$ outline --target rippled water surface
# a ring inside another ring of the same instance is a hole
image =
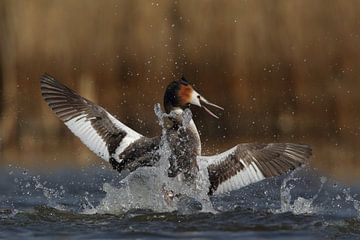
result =
[[[266,238],[287,239],[321,239],[325,238],[348,239],[360,239],[360,188],[355,186],[346,186],[324,177],[320,176],[308,168],[302,169],[290,175],[261,182],[223,196],[218,196],[210,198],[215,210],[211,213],[200,210],[199,203],[188,199],[179,203],[173,212],[166,208],[163,213],[141,208],[141,198],[138,205],[117,202],[117,199],[130,199],[118,195],[129,194],[128,189],[121,186],[121,176],[116,172],[106,168],[93,167],[76,170],[65,169],[48,172],[37,172],[9,166],[0,171],[0,222],[0,237],[8,239],[15,238],[25,239],[58,237],[75,239],[96,238],[205,238],[213,239],[222,238],[229,239],[233,238],[252,239]],[[137,208],[124,211],[117,210],[123,204]],[[153,179],[149,179],[150,186]]]

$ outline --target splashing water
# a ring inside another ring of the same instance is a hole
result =
[[[354,208],[357,212],[358,218],[360,218],[360,201],[355,199],[351,194],[350,192],[350,188],[345,188],[343,191],[343,192],[345,195],[345,201],[352,203]]]
[[[205,212],[214,212],[212,204],[207,194],[209,187],[209,183],[207,180],[207,171],[201,170],[197,173],[193,183],[184,182],[180,173],[177,177],[172,178],[168,177],[169,159],[171,152],[166,136],[165,119],[169,117],[180,117],[174,116],[174,112],[167,114],[161,111],[160,104],[156,104],[154,108],[155,113],[158,118],[159,124],[162,128],[162,136],[159,149],[160,160],[155,166],[151,167],[140,168],[130,174],[122,180],[120,188],[114,187],[109,184],[105,183],[103,189],[106,193],[105,197],[96,208],[96,213],[122,213],[132,209],[149,209],[158,212],[166,212],[177,211],[186,214],[200,211]],[[190,110],[185,110],[181,115],[182,125],[178,131],[189,126],[190,121],[192,120],[192,115]],[[94,212],[93,209],[89,212]]]
[[[281,213],[290,212],[296,215],[303,214],[312,214],[316,213],[320,211],[320,207],[314,205],[314,202],[318,197],[324,186],[327,181],[327,177],[320,177],[320,186],[317,191],[312,197],[307,198],[301,197],[297,197],[292,203],[292,196],[291,192],[296,186],[294,182],[300,179],[293,176],[300,170],[295,170],[288,175],[283,181],[281,185],[280,192],[280,200],[281,202],[280,209],[277,209],[273,212],[277,213]]]
[[[111,176],[104,177],[101,173],[102,169],[95,168],[91,178],[98,177],[92,183],[88,183],[89,169],[85,170],[81,175],[87,178],[80,181],[77,187],[69,189],[75,180],[68,182],[63,180],[69,177],[62,177],[58,183],[51,181],[44,176],[28,174],[26,170],[21,170],[15,175],[12,171],[8,171],[8,175],[13,177],[13,181],[18,188],[16,200],[6,199],[3,203],[3,207],[11,209],[11,213],[15,214],[27,207],[28,203],[17,209],[13,202],[33,202],[35,198],[39,204],[62,211],[89,214],[123,214],[131,210],[137,209],[142,210],[147,209],[157,212],[177,212],[181,214],[192,214],[202,212],[220,212],[235,211],[239,208],[249,208],[257,211],[261,209],[274,214],[290,213],[296,215],[316,215],[350,217],[360,219],[360,194],[356,193],[357,189],[353,189],[331,180],[313,173],[307,168],[300,169],[280,178],[268,179],[262,182],[237,191],[210,199],[207,193],[209,186],[207,171],[199,165],[200,170],[191,184],[183,181],[181,174],[174,178],[168,177],[169,160],[168,159],[171,154],[169,144],[163,136],[159,151],[161,157],[156,166],[140,168],[121,180],[116,172],[110,171]],[[170,115],[162,112],[158,105],[155,110],[164,134],[164,118]],[[185,111],[182,116],[183,127],[187,126],[192,119],[191,112]],[[68,175],[76,177],[75,172]],[[82,190],[78,187],[87,185]],[[98,190],[98,195],[92,195]]]
[[[134,172],[122,181],[117,172],[100,168],[64,169],[40,175],[37,173],[29,174],[21,169],[0,169],[0,204],[0,230],[2,238],[20,238],[38,236],[89,238],[111,238],[115,237],[134,238],[154,238],[154,233],[165,233],[161,237],[180,237],[199,238],[235,238],[258,239],[259,237],[287,239],[294,237],[298,239],[334,239],[340,236],[344,239],[359,239],[360,214],[360,186],[346,186],[329,178],[322,177],[310,169],[305,168],[286,176],[268,179],[233,192],[210,198],[218,214],[198,214],[212,208],[203,189],[206,189],[207,183],[198,183],[202,178],[196,179],[197,183],[192,185],[186,185],[180,179],[167,177],[166,170],[169,164],[164,156],[162,162],[153,168],[144,168]],[[145,208],[152,209],[157,212],[146,211]],[[64,229],[68,229],[68,235],[64,235]],[[166,144],[162,150],[165,157]],[[177,211],[173,213],[163,213],[167,211]],[[314,238],[320,233],[322,237]],[[174,236],[168,233],[174,231]],[[181,196],[174,197],[180,192]]]
[[[198,201],[189,195],[180,199],[176,198],[169,203],[164,200],[164,193],[154,197],[159,192],[163,193],[163,187],[158,181],[154,182],[156,186],[152,186],[150,173],[139,171],[130,179],[123,181],[121,186],[116,185],[121,181],[118,173],[106,168],[106,172],[97,166],[93,168],[86,168],[81,171],[65,169],[48,174],[43,174],[40,179],[38,173],[25,175],[17,170],[12,173],[7,169],[0,169],[0,189],[2,193],[0,197],[0,226],[2,238],[37,238],[46,236],[55,238],[59,236],[66,238],[112,238],[116,237],[133,238],[165,238],[176,237],[191,238],[237,238],[256,239],[260,237],[282,239],[338,239],[359,239],[360,233],[359,203],[360,188],[345,186],[328,178],[323,178],[306,169],[299,170],[296,174],[270,179],[230,193],[211,198],[214,206],[219,205],[217,214],[198,213],[205,207],[202,198]],[[299,206],[300,197],[313,202],[307,206],[314,211],[307,210],[302,213],[294,206]],[[158,208],[160,212],[175,210],[175,213],[158,213],[144,210],[147,204],[153,209]],[[166,179],[166,173],[155,172],[154,177]],[[133,207],[140,210],[131,210],[120,216],[114,214],[121,212],[120,206],[124,212]],[[52,206],[62,204],[67,209],[59,211]],[[137,194],[136,191],[144,191],[145,188],[152,196]],[[165,190],[171,189],[177,183],[166,183]],[[185,191],[196,192],[191,186],[184,186]],[[136,197],[145,199],[139,199],[139,204],[132,202]],[[107,200],[108,208],[101,210]],[[136,181],[139,181],[146,186],[139,186]],[[196,213],[185,216],[180,213]],[[64,194],[59,186],[64,186]],[[123,199],[129,201],[122,204]],[[174,194],[179,190],[174,188]],[[150,198],[151,203],[145,203]],[[34,175],[37,180],[32,180]],[[106,193],[100,189],[106,189]]]
[[[14,183],[19,186],[19,189],[22,196],[30,198],[36,192],[40,192],[45,199],[46,205],[52,208],[59,210],[65,210],[65,207],[59,203],[64,197],[66,193],[63,185],[60,185],[55,188],[53,187],[49,187],[47,181],[42,181],[40,175],[32,175],[28,174],[27,170],[21,169],[21,177],[14,177]],[[13,171],[10,171],[9,174],[10,175],[14,174]]]
[[[190,214],[198,212],[216,212],[207,194],[209,188],[208,173],[201,166],[201,162],[199,162],[199,170],[193,183],[184,182],[181,174],[173,178],[168,177],[169,159],[171,152],[169,144],[166,137],[166,119],[170,117],[174,118],[178,116],[173,111],[169,114],[162,112],[160,104],[156,104],[154,110],[162,130],[162,136],[159,151],[160,159],[156,166],[140,168],[130,174],[120,182],[120,187],[116,187],[106,183],[102,186],[107,195],[103,198],[98,206],[94,207],[89,203],[83,213],[102,213],[121,214],[133,209],[148,209],[157,212],[169,212],[176,211],[182,214]],[[314,203],[324,196],[318,197],[329,180],[325,177],[319,177],[313,180],[319,182],[319,186],[315,190],[312,185],[307,186],[315,192],[310,196],[303,194],[297,197],[294,191],[301,185],[302,177],[295,177],[297,173],[304,169],[300,168],[292,172],[283,179],[280,189],[280,208],[271,207],[270,211],[277,214],[289,212],[295,215],[306,215],[329,211],[324,205]],[[348,190],[344,195],[343,200],[351,203],[358,213],[360,213],[360,201],[353,198]],[[179,129],[188,127],[192,119],[192,115],[190,110],[185,110],[181,115],[182,125]],[[338,215],[336,199],[330,197],[326,205],[334,205],[335,213]],[[326,190],[334,193],[336,189],[329,188]],[[251,199],[245,199],[245,201],[251,201]]]
[[[53,188],[49,188],[44,185],[46,185],[46,181],[45,183],[41,183],[39,174],[38,176],[34,176],[33,175],[32,180],[35,184],[35,190],[41,190],[45,198],[47,199],[48,203],[49,206],[58,210],[66,210],[66,208],[62,205],[58,203],[63,197],[65,193],[63,186],[61,186],[60,185],[59,190]],[[30,186],[28,182],[26,186]]]

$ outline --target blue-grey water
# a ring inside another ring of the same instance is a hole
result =
[[[174,212],[157,212],[139,208],[120,213],[110,207],[106,213],[97,211],[97,207],[104,198],[109,197],[109,192],[104,191],[104,186],[118,187],[121,178],[118,173],[106,167],[88,167],[80,169],[67,169],[47,171],[37,171],[11,166],[0,169],[0,239],[91,239],[128,238],[151,239],[165,238],[228,239],[360,239],[360,188],[355,186],[347,186],[325,177],[321,176],[309,168],[304,168],[290,175],[266,180],[228,194],[210,198],[217,212],[201,212],[191,206],[192,201],[181,203],[186,205]],[[116,195],[111,197],[116,199]]]

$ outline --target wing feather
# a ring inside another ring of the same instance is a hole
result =
[[[59,82],[54,78],[46,74],[42,76],[40,81],[42,96],[49,106],[55,113],[76,136],[91,150],[97,155],[107,161],[112,157],[119,161],[119,154],[132,143],[142,137],[142,136],[122,123],[104,109],[90,101],[82,97],[72,90]]]
[[[216,155],[207,157],[203,156],[198,156],[198,162],[202,162],[205,166],[208,172],[210,184],[209,194],[219,194],[240,188],[267,178],[281,175],[302,165],[308,161],[311,155],[311,148],[307,145],[288,143],[254,144],[240,144],[233,148],[223,153]]]

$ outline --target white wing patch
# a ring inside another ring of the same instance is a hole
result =
[[[109,154],[108,149],[106,145],[106,143],[96,131],[91,124],[90,120],[86,118],[86,115],[80,115],[70,120],[65,122],[65,124],[73,133],[75,135],[92,151],[98,156],[103,159],[107,161],[109,160]]]
[[[215,192],[213,192],[214,195],[223,193],[239,189],[248,185],[265,179],[265,176],[261,172],[256,164],[257,160],[253,158],[254,161],[249,164],[240,159],[240,161],[244,167],[242,170],[238,171],[236,175],[230,177],[226,180],[220,183]],[[223,161],[225,161],[230,154],[234,154],[238,146],[236,146],[222,153],[212,156],[198,156],[198,162],[199,166],[206,167],[212,164],[218,165]]]
[[[221,162],[226,159],[227,156],[231,154],[236,150],[237,146],[234,147],[226,151],[216,155],[210,156],[199,156],[197,157],[197,161],[198,165],[204,167],[204,168],[209,166],[211,164],[217,164]]]
[[[256,159],[249,164],[245,163],[241,158],[240,161],[243,165],[245,167],[235,175],[231,177],[223,182],[219,184],[216,191],[212,194],[219,194],[235,190],[253,183],[266,179],[256,164]],[[222,153],[212,156],[198,156],[198,162],[199,166],[206,167],[212,164],[216,165],[227,159],[228,156],[236,151],[237,147],[236,146]]]
[[[142,137],[140,134],[128,127],[124,124],[117,120],[117,119],[107,112],[106,112],[109,118],[114,124],[116,126],[120,129],[127,133],[126,134],[126,135],[122,140],[119,146],[116,148],[115,153],[112,157],[119,162],[120,162],[119,156],[129,145]]]
[[[110,156],[106,142],[103,139],[97,132],[95,128],[91,124],[91,119],[86,118],[86,114],[78,116],[69,120],[65,122],[65,125],[93,152],[98,156],[104,160],[109,161],[109,158],[112,157],[116,160],[120,161],[119,157],[120,153],[124,151],[130,144],[139,139],[142,135],[139,134],[125,125],[123,124],[110,114],[106,112],[108,116],[111,121],[115,125],[120,129],[126,132],[126,136],[122,140],[116,150],[113,156]]]
[[[214,194],[220,194],[234,190],[239,189],[248,185],[262,180],[266,178],[264,176],[261,172],[255,163],[256,162],[250,162],[252,163],[248,165],[243,162],[245,161],[240,160],[243,165],[245,166],[244,169],[240,170],[237,174],[231,177],[220,184]]]

